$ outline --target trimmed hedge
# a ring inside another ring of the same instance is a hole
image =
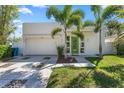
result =
[[[7,58],[11,57],[12,55],[12,51],[11,46],[7,45],[0,45],[0,59]]]

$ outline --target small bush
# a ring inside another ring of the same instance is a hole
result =
[[[117,55],[124,55],[124,41],[120,40],[116,41],[118,42],[114,42],[114,45],[116,49],[117,53]]]
[[[124,55],[124,44],[119,44],[117,50],[117,54],[120,55]]]
[[[11,46],[7,45],[0,45],[0,59],[7,58],[11,57],[12,55],[12,53]]]
[[[58,58],[62,58],[64,55],[64,47],[62,46],[58,46],[57,48]]]

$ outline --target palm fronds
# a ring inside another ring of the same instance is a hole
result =
[[[100,17],[101,11],[102,13],[102,7],[99,5],[92,5],[91,8],[92,13],[93,12],[96,19],[99,17]]]
[[[84,37],[84,36],[83,32],[79,31],[72,31],[72,34],[75,35],[81,39],[85,38]]]
[[[59,27],[58,27],[54,29],[53,29],[51,33],[52,38],[54,38],[54,36],[58,33],[62,31],[63,30]]]
[[[121,14],[120,11],[123,12],[120,10],[123,10],[123,6],[117,5],[111,5],[107,7],[106,7],[103,12],[102,14],[102,18],[105,20],[112,18],[114,18],[120,15]]]
[[[75,15],[81,16],[83,19],[85,17],[85,13],[79,9],[78,9],[74,11],[73,10],[72,16]]]

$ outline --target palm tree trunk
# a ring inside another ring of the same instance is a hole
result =
[[[102,59],[102,33],[100,28],[99,35],[99,58]]]

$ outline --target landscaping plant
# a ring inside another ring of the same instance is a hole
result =
[[[114,46],[116,50],[117,55],[124,55],[124,40],[122,39],[117,38],[119,39],[114,42]]]
[[[59,59],[63,57],[64,57],[64,47],[63,46],[59,46],[57,47],[58,59]]]
[[[14,21],[18,16],[18,7],[14,5],[0,5],[0,44],[6,44],[8,39],[10,35],[11,34],[15,31],[16,27]]]
[[[7,45],[0,45],[0,59],[8,58],[12,56],[12,53],[11,46]]]

